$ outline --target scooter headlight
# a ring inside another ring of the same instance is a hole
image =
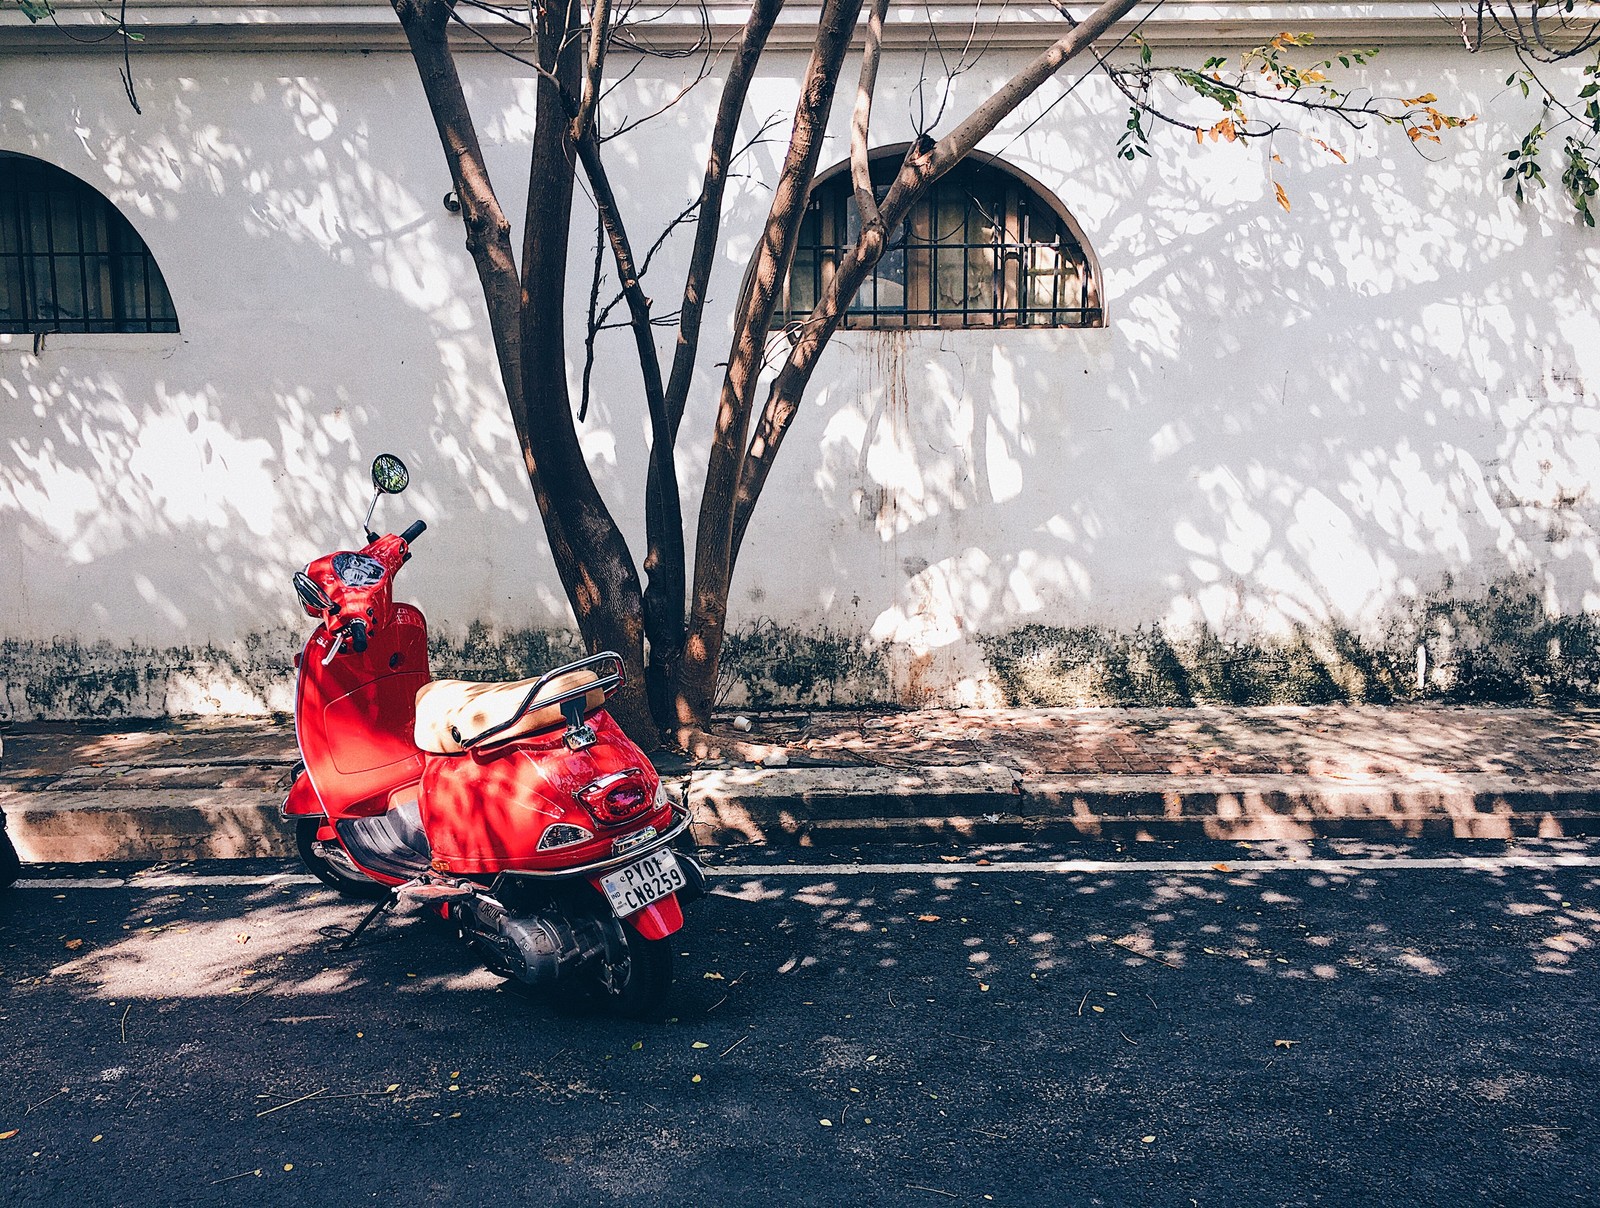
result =
[[[538,850],[542,851],[560,848],[585,842],[594,838],[593,833],[584,827],[568,823],[555,823],[547,827],[538,844]]]

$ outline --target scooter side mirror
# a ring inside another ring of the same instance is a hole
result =
[[[371,474],[374,485],[379,492],[387,494],[397,494],[403,492],[409,484],[409,472],[403,461],[396,455],[384,453],[377,456],[372,463]]]

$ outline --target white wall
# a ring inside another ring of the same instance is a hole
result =
[[[1593,300],[1600,244],[1548,195],[1520,208],[1500,185],[1500,154],[1536,117],[1535,107],[1504,90],[1505,59],[1392,47],[1369,78],[1384,93],[1437,92],[1447,108],[1483,119],[1424,158],[1393,129],[1336,134],[1349,166],[1287,134],[1275,146],[1292,213],[1273,203],[1266,146],[1197,146],[1186,134],[1160,136],[1158,157],[1129,166],[1111,156],[1126,107],[1096,78],[1024,130],[1073,78],[1055,84],[984,145],[1054,189],[1080,222],[1104,267],[1109,326],[1096,331],[841,333],[830,350],[753,523],[734,586],[735,619],[867,635],[884,648],[902,699],[995,700],[977,638],[1021,625],[1194,626],[1251,639],[1330,621],[1375,631],[1407,598],[1448,588],[1466,596],[1508,576],[1532,584],[1553,614],[1600,609],[1600,409],[1585,391],[1600,356]],[[57,55],[8,58],[0,148],[41,157],[91,182],[130,216],[164,270],[183,328],[178,336],[49,336],[38,356],[29,337],[0,337],[0,639],[11,639],[0,710],[49,712],[33,682],[72,673],[58,638],[169,664],[181,647],[196,670],[135,705],[104,693],[105,708],[239,710],[285,706],[284,690],[236,665],[300,626],[288,575],[312,556],[356,539],[371,455],[389,448],[412,464],[414,489],[379,515],[393,529],[420,515],[431,528],[402,582],[441,630],[570,626],[518,458],[459,221],[440,202],[450,184],[410,61],[396,54],[168,54],[141,49],[134,59],[142,115],[132,112],[109,58]],[[616,182],[642,244],[697,190],[716,96],[708,84],[648,129],[611,144]],[[641,547],[645,421],[627,332],[604,340],[585,440],[597,478],[638,551]],[[699,379],[679,448],[693,518],[733,296],[769,195],[749,177],[732,188]],[[460,58],[498,187],[515,224],[532,116],[531,86],[506,59],[484,53]],[[884,66],[874,141],[908,139],[920,56],[897,52]],[[745,122],[792,111],[803,55],[770,55]],[[617,93],[617,111],[638,114],[680,86],[656,60]],[[1000,51],[958,81],[950,112],[960,114],[1021,59]],[[581,324],[593,221],[579,200],[568,330]],[[687,230],[658,257],[649,292],[669,311],[688,248]],[[847,154],[847,105],[841,98],[824,163]],[[775,142],[751,152],[756,179],[783,155]]]

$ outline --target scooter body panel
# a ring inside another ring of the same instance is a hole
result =
[[[421,786],[422,816],[438,871],[470,876],[520,870],[557,871],[612,856],[616,841],[652,824],[662,831],[670,824],[670,805],[659,791],[659,778],[645,756],[603,709],[585,719],[595,732],[596,742],[583,750],[566,750],[560,728],[488,750],[426,757]],[[593,800],[600,793],[637,793],[640,807],[621,821],[607,824],[604,801],[596,800],[596,809],[584,806],[586,789]],[[594,837],[583,842],[540,849],[548,828],[559,823],[582,828]]]
[[[424,757],[414,744],[415,694],[429,679],[426,623],[420,611],[406,604],[396,604],[387,624],[373,633],[365,651],[358,654],[346,647],[324,664],[332,639],[323,624],[310,637],[299,660],[295,717],[298,743],[320,811],[331,819],[375,815],[389,808],[392,791],[421,778]]]

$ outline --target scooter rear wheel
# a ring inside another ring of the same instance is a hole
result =
[[[0,888],[7,888],[18,879],[21,871],[20,861],[8,835],[4,832],[3,823],[0,823]]]
[[[653,1017],[662,1009],[672,986],[674,957],[672,937],[655,940],[647,939],[626,923],[618,927],[625,946],[626,960],[608,963],[610,985],[597,973],[586,973],[580,977],[558,983],[556,997],[561,1009],[573,1012],[600,1012],[623,1018],[640,1019]]]
[[[316,837],[323,819],[313,817],[300,819],[296,826],[296,844],[299,855],[310,872],[320,881],[348,897],[363,900],[375,900],[388,894],[388,886],[369,878],[335,845],[323,845],[324,848],[334,848],[334,854],[326,855],[319,851]]]

